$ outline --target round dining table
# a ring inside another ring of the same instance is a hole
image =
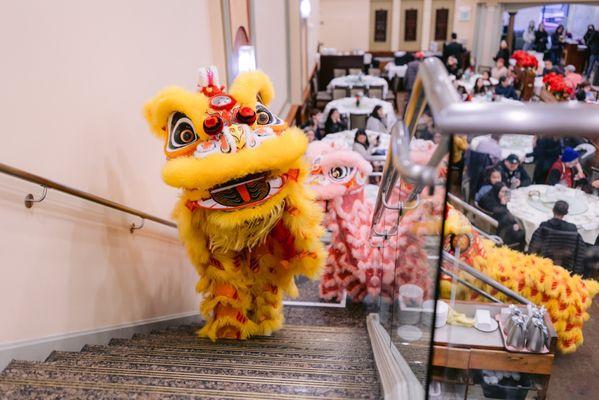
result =
[[[334,87],[342,87],[350,89],[356,87],[360,87],[383,86],[383,99],[387,96],[388,89],[388,85],[387,81],[383,78],[370,75],[348,75],[334,78],[328,83],[327,90],[332,93]]]
[[[393,126],[397,119],[395,112],[391,103],[379,99],[366,97],[361,97],[359,106],[358,106],[354,97],[347,97],[331,101],[326,105],[322,114],[322,118],[321,122],[323,126],[329,113],[332,108],[336,108],[340,113],[345,115],[349,121],[350,114],[370,114],[376,105],[381,105],[386,115],[387,123],[387,128]]]
[[[534,232],[542,222],[549,220],[553,217],[552,208],[557,200],[565,200],[569,205],[569,214],[563,219],[577,226],[578,232],[586,243],[594,244],[599,234],[599,198],[585,193],[580,190],[568,188],[560,185],[553,186],[547,185],[532,185],[530,186],[511,190],[510,197],[507,207],[514,217],[520,221],[525,231],[525,239],[528,244]]]
[[[386,72],[389,79],[393,79],[396,75],[399,78],[404,78],[407,70],[407,64],[405,65],[396,65],[393,63],[387,63],[384,68]]]

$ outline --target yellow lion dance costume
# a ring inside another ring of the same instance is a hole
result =
[[[198,333],[200,337],[244,339],[254,335],[269,335],[283,324],[282,295],[298,296],[293,275],[302,274],[314,279],[318,277],[325,255],[321,240],[321,212],[303,183],[308,170],[302,159],[308,142],[305,136],[298,128],[290,128],[267,108],[274,95],[273,84],[263,72],[247,72],[239,75],[226,94],[218,83],[216,69],[200,69],[199,93],[193,93],[174,86],[164,89],[145,105],[144,114],[154,134],[163,139],[167,161],[162,173],[165,183],[184,190],[172,214],[178,224],[180,236],[200,277],[196,290],[203,295],[200,310],[207,322]]]
[[[449,205],[445,225],[446,247],[459,247],[462,251],[460,257],[469,264],[486,275],[526,298],[538,306],[545,306],[558,335],[557,347],[563,353],[573,353],[583,342],[582,328],[583,322],[589,319],[588,309],[592,303],[592,299],[599,291],[599,283],[593,279],[583,280],[579,275],[572,275],[565,269],[555,264],[549,259],[512,250],[506,247],[499,247],[490,241],[482,238],[474,231],[470,222],[463,214]],[[510,298],[465,274],[463,278],[504,302],[509,302]],[[475,292],[468,290],[462,294],[469,300],[486,300]],[[440,291],[448,293],[447,285],[442,283]]]

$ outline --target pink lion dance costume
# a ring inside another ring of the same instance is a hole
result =
[[[427,297],[431,287],[426,255],[422,249],[422,240],[416,235],[409,218],[402,220],[396,236],[391,236],[384,244],[381,238],[370,239],[370,232],[373,213],[373,202],[365,196],[364,186],[373,168],[359,153],[349,150],[335,148],[333,144],[324,142],[311,142],[307,151],[307,159],[312,165],[312,172],[308,180],[316,194],[318,200],[323,201],[326,209],[325,225],[332,233],[327,261],[320,285],[320,295],[324,300],[341,299],[345,291],[353,301],[363,301],[367,295],[374,297],[382,296],[386,300],[394,299],[394,287],[407,283],[415,284],[421,287]],[[381,224],[389,228],[397,224],[397,216],[388,212]]]

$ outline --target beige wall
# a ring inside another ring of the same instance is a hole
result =
[[[331,47],[343,51],[348,51],[354,49],[368,49],[369,43],[370,5],[369,0],[320,0],[320,39],[324,47]]]
[[[284,112],[290,95],[289,84],[289,64],[286,52],[289,47],[287,31],[288,17],[286,2],[278,0],[261,0],[253,2],[254,12],[254,26],[255,36],[254,41],[256,48],[256,61],[257,67],[269,75],[274,85],[276,95],[271,105],[272,110],[284,118]]]
[[[3,3],[0,12],[0,45],[2,49],[0,106],[4,116],[1,134],[0,158],[3,162],[168,219],[178,192],[166,186],[159,177],[163,161],[162,143],[150,134],[141,113],[142,104],[164,86],[174,83],[193,90],[198,66],[215,63],[223,66],[221,36],[212,40],[211,31],[219,32],[219,19],[208,25],[209,15],[219,14],[219,3],[206,0],[144,0],[84,2],[76,0],[25,0]],[[2,320],[0,343],[97,328],[196,310],[198,299],[194,292],[196,277],[173,230],[148,222],[143,230],[131,236],[127,227],[135,218],[53,192],[46,201],[29,210],[23,208],[22,197],[31,191],[39,193],[39,188],[0,174],[0,316]]]

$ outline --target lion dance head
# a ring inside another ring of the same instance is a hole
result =
[[[174,87],[165,88],[144,106],[144,113],[152,131],[163,140],[166,162],[162,173],[164,181],[171,186],[182,189],[182,196],[174,211],[181,237],[200,276],[197,288],[203,295],[201,311],[207,322],[198,334],[214,339],[222,337],[244,339],[252,335],[269,334],[282,325],[282,297],[284,293],[296,295],[293,276],[300,273],[315,278],[322,262],[323,252],[319,238],[321,215],[304,183],[307,168],[302,160],[307,144],[306,136],[297,128],[290,128],[267,107],[274,96],[273,84],[265,74],[257,71],[240,74],[227,92],[219,85],[216,69],[201,68],[197,93]]]

